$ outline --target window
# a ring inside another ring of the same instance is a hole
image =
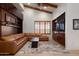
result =
[[[52,22],[48,21],[35,21],[34,24],[34,29],[35,33],[39,33],[46,34],[50,34],[50,23]]]

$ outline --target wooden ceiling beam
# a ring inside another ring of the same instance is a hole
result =
[[[50,3],[46,3],[47,5],[52,7],[57,8],[57,5],[52,4]]]
[[[24,7],[30,8],[36,10],[44,12],[51,14],[53,13],[50,11],[46,11],[48,10],[41,9],[37,7],[35,7],[28,5],[24,5]]]
[[[38,3],[39,6],[49,6],[55,8],[57,8],[57,5],[49,3]]]

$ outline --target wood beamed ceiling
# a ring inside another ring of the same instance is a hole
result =
[[[26,4],[24,4],[24,7],[30,8],[36,10],[43,12],[45,12],[51,14],[52,14],[52,11],[47,10],[40,7],[40,6],[44,7],[44,6],[48,7],[48,6],[52,8],[57,8],[57,5],[52,4],[48,3],[37,3],[38,6],[34,6]]]

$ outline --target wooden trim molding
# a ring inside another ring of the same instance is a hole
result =
[[[28,5],[24,5],[24,7],[30,8],[36,10],[44,12],[51,14],[53,13],[50,11],[49,11],[42,9],[35,7]]]

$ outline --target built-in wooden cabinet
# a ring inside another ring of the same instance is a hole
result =
[[[64,13],[58,17],[54,20],[52,22],[52,31],[53,35],[52,36],[55,41],[64,46],[65,46],[65,13]]]
[[[17,33],[22,33],[22,21],[24,20],[18,17],[15,14],[13,14],[13,12],[11,13],[11,11],[12,9],[10,10],[6,8],[9,8],[8,4],[2,4],[0,5],[0,34],[1,36],[5,36],[5,35],[17,34]],[[12,8],[14,6],[11,4],[11,6],[10,6]],[[6,6],[7,5],[7,7]],[[9,5],[10,5],[10,4]],[[2,6],[1,6],[2,5]],[[12,6],[12,7],[11,6]],[[4,8],[5,7],[5,8]],[[16,9],[15,9],[16,10]],[[8,10],[8,11],[7,10]],[[10,12],[9,12],[10,11]]]

